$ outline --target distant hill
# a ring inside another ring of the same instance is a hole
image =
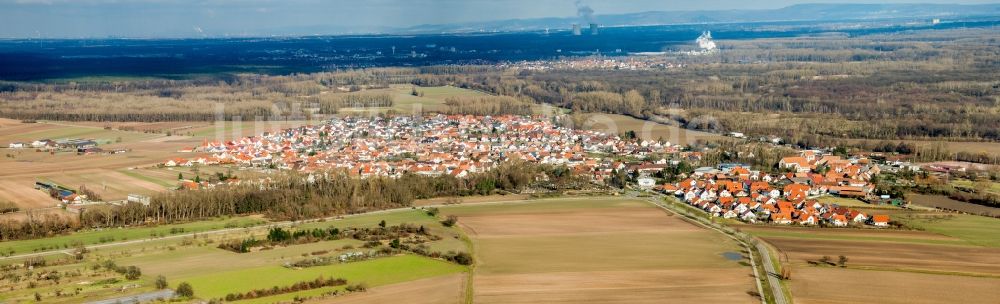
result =
[[[772,10],[714,10],[692,11],[657,11],[610,15],[595,15],[593,20],[602,26],[623,26],[710,23],[728,23],[778,21],[817,21],[862,20],[911,18],[949,18],[983,16],[1000,16],[1000,4],[965,5],[951,4],[800,4]],[[556,18],[518,19],[450,24],[429,24],[395,30],[396,33],[424,33],[539,30],[550,29],[557,30],[570,28],[571,24],[588,23],[578,17]],[[584,31],[588,25],[583,24]]]

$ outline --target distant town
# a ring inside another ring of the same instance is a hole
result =
[[[207,152],[206,156],[168,159],[161,166],[231,165],[246,168],[291,170],[306,173],[330,170],[342,170],[351,176],[362,178],[377,176],[398,177],[407,173],[432,176],[449,175],[459,178],[494,168],[501,162],[514,160],[540,164],[562,165],[600,185],[608,184],[614,178],[624,175],[631,187],[671,195],[716,217],[754,223],[813,225],[840,227],[851,225],[889,226],[890,217],[883,214],[868,214],[846,206],[818,202],[817,197],[836,196],[899,206],[905,203],[899,198],[875,195],[871,179],[879,174],[882,168],[916,170],[921,168],[903,163],[879,164],[863,156],[846,158],[817,150],[806,150],[781,159],[777,165],[784,173],[773,174],[754,170],[743,164],[723,164],[716,167],[702,167],[678,174],[683,180],[673,183],[657,183],[663,171],[679,166],[682,162],[697,164],[701,159],[701,152],[684,151],[684,147],[668,142],[636,139],[587,130],[577,130],[558,126],[558,118],[548,119],[542,116],[514,116],[431,115],[422,117],[355,117],[335,118],[324,124],[295,128],[222,142],[206,142],[185,152]],[[235,179],[221,182],[183,180],[179,189],[195,190],[239,181]]]

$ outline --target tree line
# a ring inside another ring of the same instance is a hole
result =
[[[135,203],[89,206],[82,211],[75,220],[53,215],[30,216],[25,220],[0,220],[0,240],[10,240],[46,237],[87,228],[104,228],[176,223],[223,216],[262,214],[274,220],[298,220],[411,206],[412,200],[445,196],[487,195],[498,192],[518,192],[531,188],[555,189],[573,186],[581,180],[565,168],[512,161],[504,163],[489,171],[472,174],[464,178],[457,178],[450,175],[428,176],[407,173],[398,178],[376,177],[362,179],[350,177],[345,171],[314,172],[313,183],[307,177],[294,172],[287,172],[272,176],[269,182],[246,182],[242,184],[195,191],[168,191],[153,196],[149,205]]]
[[[446,98],[444,103],[447,107],[446,113],[451,114],[490,115],[531,115],[534,102],[528,98],[517,98],[506,96],[456,96]]]

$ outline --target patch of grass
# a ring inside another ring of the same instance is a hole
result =
[[[352,263],[313,267],[295,270],[277,266],[256,267],[224,272],[214,273],[186,279],[194,288],[196,296],[203,299],[220,298],[229,293],[293,284],[300,281],[311,280],[319,276],[344,278],[351,284],[364,283],[371,287],[467,271],[467,267],[442,261],[414,255],[401,255],[373,260]]]
[[[336,286],[332,287],[325,287],[321,288],[290,293],[258,298],[255,299],[239,301],[238,303],[245,304],[257,304],[286,303],[291,303],[297,298],[316,298],[328,293],[335,291],[339,291],[343,292],[346,287],[344,286]]]
[[[130,142],[153,138],[160,136],[156,134],[111,130],[106,130],[100,127],[73,125],[68,125],[57,123],[47,123],[59,126],[57,128],[17,134],[18,135],[8,136],[7,140],[14,141],[26,141],[42,139],[50,139],[55,140],[73,138],[80,138],[93,139],[101,145],[110,144],[114,144],[118,138],[122,138],[122,142]]]
[[[156,178],[142,174],[133,170],[122,169],[118,171],[127,176],[142,180],[160,185],[166,188],[176,188],[177,186],[176,180],[172,183],[168,181]]]
[[[359,114],[372,113],[382,113],[392,110],[401,113],[412,113],[419,108],[421,112],[434,111],[442,111],[446,109],[445,103],[445,98],[459,96],[476,96],[485,95],[485,93],[451,86],[429,87],[416,87],[417,92],[421,93],[423,96],[415,96],[411,94],[414,86],[406,85],[394,85],[386,89],[376,89],[365,91],[369,93],[386,93],[392,95],[394,99],[394,105],[390,107],[343,108],[338,111],[345,113]]]
[[[596,198],[589,198],[574,197],[570,198],[560,198],[507,202],[495,204],[465,205],[456,205],[444,207],[448,210],[448,214],[458,215],[460,217],[464,215],[501,214],[512,214],[530,212],[563,212],[569,209],[585,210],[590,209],[609,209],[632,208],[649,208],[648,204],[639,201],[620,199],[602,197]]]
[[[874,209],[879,209],[883,208],[890,209],[899,209],[892,206],[882,206],[869,204],[864,202],[857,199],[850,198],[836,197],[838,196],[825,195],[817,199],[820,203],[835,204],[845,207],[860,207]]]
[[[975,182],[968,180],[960,179],[956,179],[951,181],[952,186],[968,188],[974,189],[977,186]],[[987,191],[996,194],[1000,194],[1000,182],[989,182],[988,184],[990,185]]]

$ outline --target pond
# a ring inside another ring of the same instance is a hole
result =
[[[724,252],[723,251],[722,256],[729,260],[735,261],[739,261],[743,259],[743,255],[741,253],[735,252]]]

